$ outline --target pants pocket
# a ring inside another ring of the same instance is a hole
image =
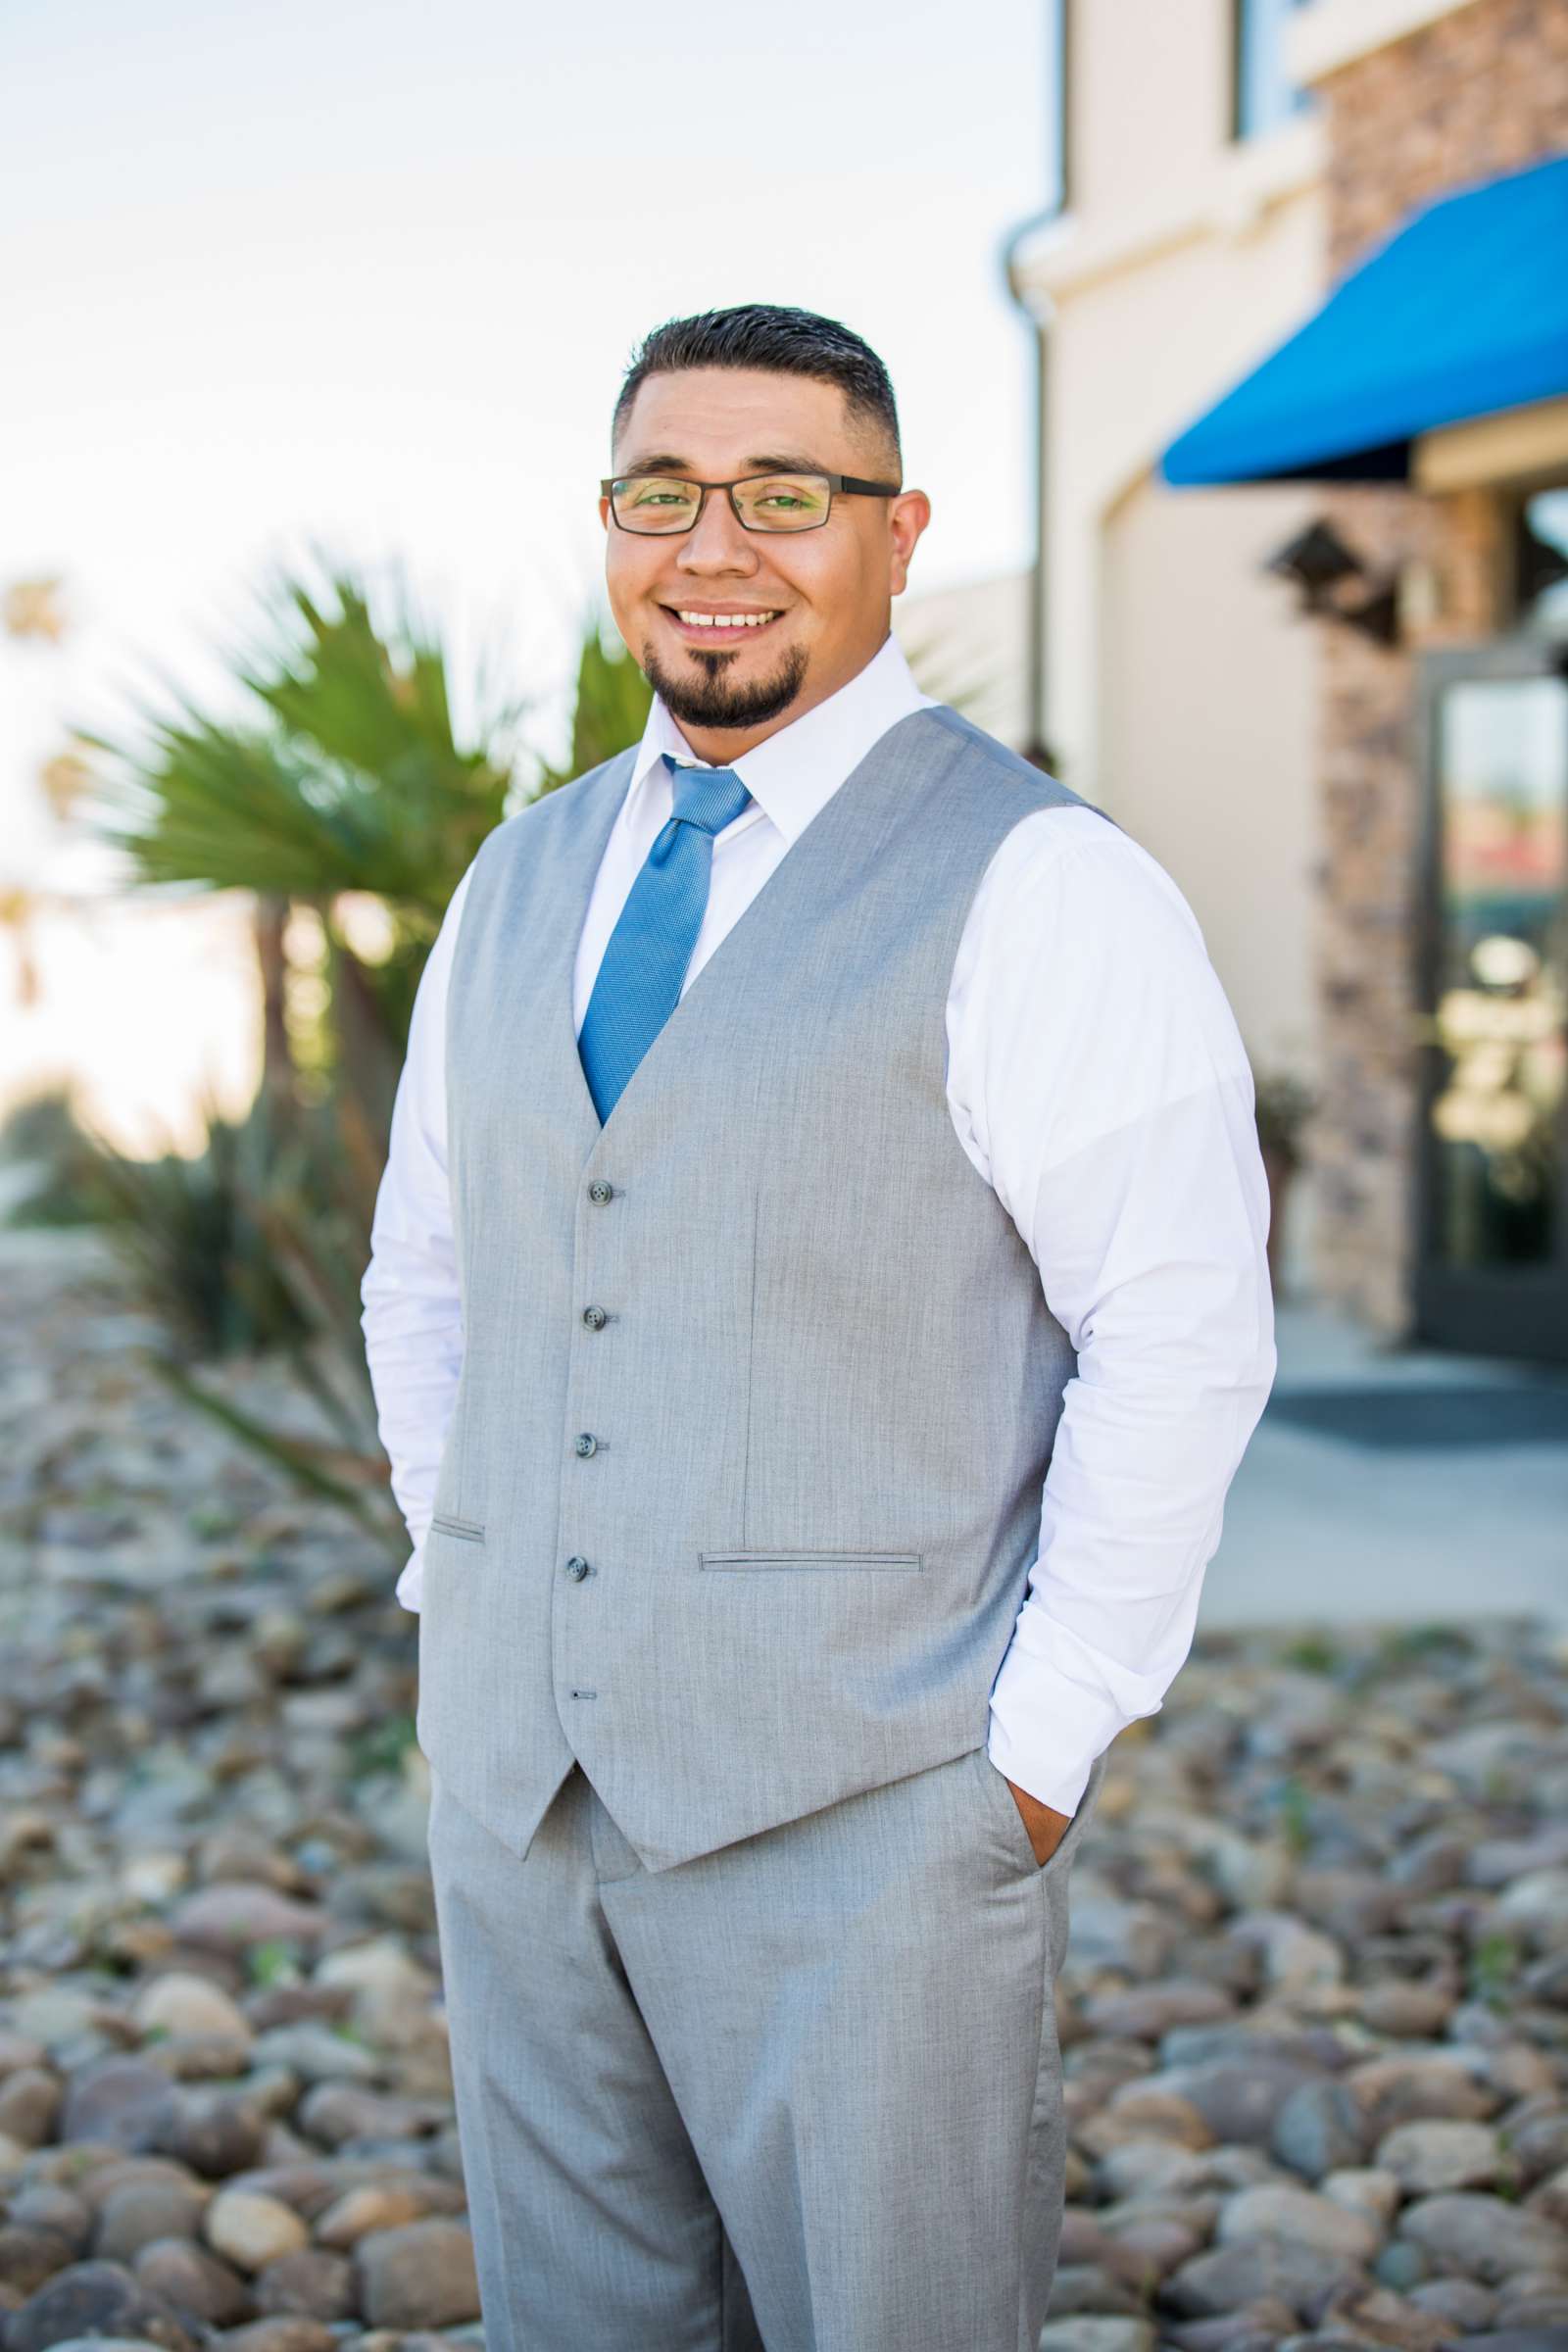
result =
[[[1016,1852],[1027,1857],[1028,1866],[1041,1878],[1059,1876],[1069,1867],[1096,1811],[1106,1766],[1104,1753],[1096,1758],[1077,1809],[1048,1860],[1043,1865],[1038,1861],[1024,1821],[1006,1778],[992,1761],[984,1745],[975,1752],[988,1779],[995,1784],[993,1795],[1006,1810],[1006,1825]]]

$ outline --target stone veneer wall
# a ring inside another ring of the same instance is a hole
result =
[[[1431,565],[1432,611],[1406,623],[1406,646],[1389,650],[1338,624],[1320,622],[1322,831],[1317,944],[1323,1105],[1307,1141],[1317,1205],[1314,1271],[1319,1289],[1391,1338],[1408,1330],[1414,1251],[1415,1060],[1413,960],[1420,781],[1408,754],[1414,680],[1411,645],[1464,642],[1506,625],[1503,502],[1484,490],[1432,498],[1394,488],[1325,488],[1320,511],[1375,571],[1410,557]],[[1568,0],[1472,0],[1470,5],[1329,76],[1320,90],[1327,111],[1329,268],[1336,279],[1387,237],[1411,211],[1457,187],[1568,150]]]

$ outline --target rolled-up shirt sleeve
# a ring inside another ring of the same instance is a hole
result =
[[[1013,1635],[992,1689],[989,1754],[1009,1779],[1058,1812],[1075,1813],[1095,1759],[1133,1719],[1153,1714],[1192,1647],[1204,1571],[1221,1539],[1225,1494],[1262,1411],[1278,1365],[1266,1250],[1269,1205],[1249,1058],[1196,919],[1175,882],[1144,849],[1092,811],[1051,810],[1028,817],[993,859],[966,925],[950,1006],[950,1098],[961,1134],[1031,1250],[1047,1302],[1077,1351],[1043,1491],[1039,1544]]]
[[[395,1098],[388,1153],[372,1219],[371,1257],[361,1284],[362,1323],[382,1446],[390,1461],[392,1489],[414,1547],[394,1590],[403,1607],[417,1613],[422,1594],[422,1548],[463,1360],[464,1333],[448,1180],[445,1052],[447,993],[454,947],[469,877],[466,872],[456,889],[421,975],[411,1022],[409,1048]]]

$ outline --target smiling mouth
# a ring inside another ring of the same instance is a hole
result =
[[[756,613],[738,612],[706,614],[690,609],[663,607],[664,613],[686,643],[713,648],[735,645],[765,634],[782,614],[777,609]]]

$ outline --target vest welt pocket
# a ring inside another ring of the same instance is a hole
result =
[[[430,1525],[431,1531],[451,1536],[457,1539],[483,1544],[485,1541],[485,1529],[483,1524],[443,1514],[432,1514]]]
[[[894,1552],[760,1549],[699,1552],[699,1568],[710,1571],[743,1571],[792,1569],[864,1570],[914,1573],[923,1570],[923,1555]]]

